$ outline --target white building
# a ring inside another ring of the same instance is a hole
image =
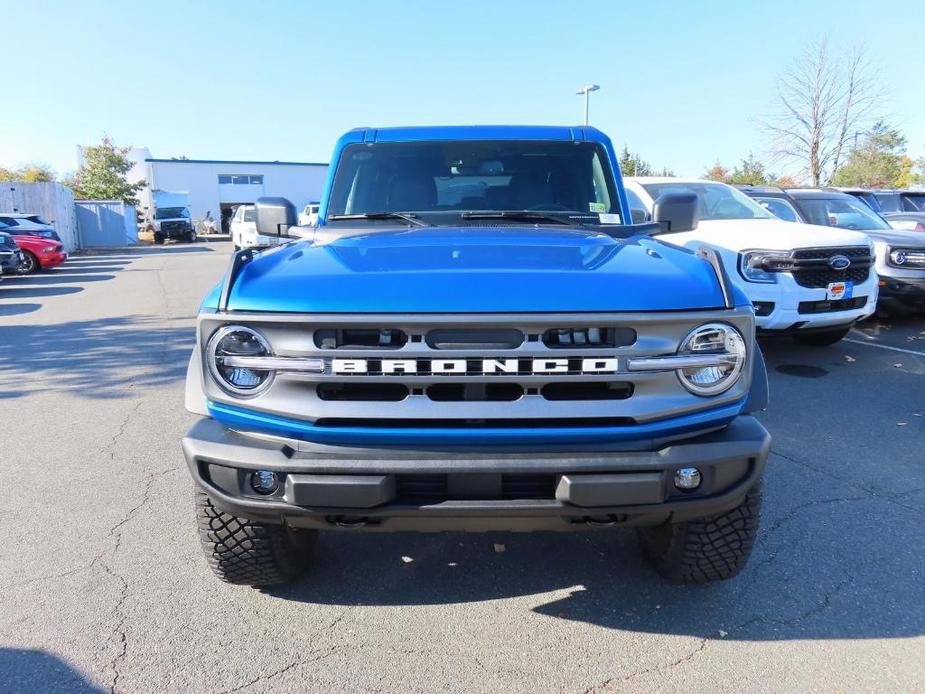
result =
[[[291,200],[300,212],[305,205],[320,200],[329,164],[269,161],[230,161],[177,158],[169,159],[154,158],[146,147],[130,150],[128,157],[136,164],[126,177],[132,182],[144,180],[146,185],[139,195],[139,211],[143,212],[151,203],[151,190],[188,193],[192,220],[203,219],[209,212],[217,224],[222,219],[223,227],[227,231],[227,222],[237,204],[252,203],[261,196],[280,196]]]

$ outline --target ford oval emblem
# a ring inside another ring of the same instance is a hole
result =
[[[845,270],[851,265],[851,260],[847,256],[841,255],[835,255],[828,260],[828,264],[832,269],[840,271]]]

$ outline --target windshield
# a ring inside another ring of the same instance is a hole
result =
[[[754,196],[754,200],[762,207],[778,218],[790,222],[799,222],[801,221],[796,210],[788,201],[781,198],[757,196]]]
[[[863,202],[848,195],[843,197],[831,198],[801,199],[797,202],[810,223],[825,226],[829,226],[855,230],[867,230],[890,229],[889,225]]]
[[[24,218],[29,221],[37,224],[48,225],[48,222],[44,221],[40,216],[36,215],[31,215]]]
[[[184,218],[188,217],[188,210],[184,207],[165,207],[156,209],[155,218],[158,219],[167,219]]]
[[[697,195],[701,221],[747,219],[773,219],[773,215],[740,191],[721,183],[683,182],[646,183],[642,185],[654,201],[664,194],[685,193],[693,193]]]
[[[406,212],[429,217],[428,222],[458,221],[462,213],[516,211],[554,212],[565,218],[598,222],[600,213],[619,215],[620,210],[606,153],[599,144],[586,142],[533,141],[431,141],[425,142],[351,144],[344,148],[335,176],[327,215],[349,215]]]

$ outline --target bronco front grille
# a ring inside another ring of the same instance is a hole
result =
[[[674,370],[632,371],[629,359],[676,355],[681,342],[698,326],[718,320],[736,325],[751,346],[754,320],[751,307],[668,312],[589,314],[328,315],[204,314],[200,319],[200,339],[203,347],[220,327],[241,323],[259,331],[273,348],[273,357],[310,363],[312,368],[278,371],[271,385],[257,397],[242,402],[216,386],[207,364],[203,364],[207,398],[214,403],[242,406],[272,416],[302,421],[321,429],[438,429],[494,432],[500,429],[593,429],[629,427],[730,404],[745,396],[749,380],[747,374],[730,391],[714,398],[695,397],[684,388]]]
[[[829,248],[801,249],[794,251],[793,258],[800,263],[791,273],[799,286],[809,288],[825,288],[832,283],[846,281],[861,283],[869,278],[873,261],[868,247],[837,247]],[[834,256],[846,256],[852,264],[843,270],[837,270],[830,267],[829,262]]]

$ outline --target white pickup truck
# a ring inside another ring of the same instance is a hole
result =
[[[721,255],[731,279],[754,304],[758,332],[793,336],[798,342],[822,346],[832,344],[845,337],[854,323],[872,314],[876,309],[878,290],[873,244],[865,234],[848,230],[785,222],[778,219],[743,193],[723,183],[692,179],[654,178],[625,178],[627,198],[634,217],[650,219],[658,197],[666,194],[687,193],[696,195],[699,203],[700,220],[694,231],[660,234],[660,240],[696,250],[705,244]]]

